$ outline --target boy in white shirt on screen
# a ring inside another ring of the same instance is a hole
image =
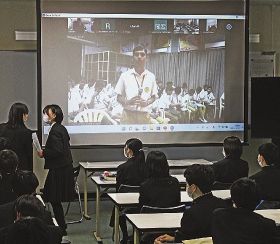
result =
[[[117,96],[118,101],[124,108],[121,120],[121,124],[147,124],[151,123],[150,117],[151,105],[155,100],[157,96],[157,86],[156,82],[155,75],[149,71],[145,68],[147,55],[147,50],[142,46],[138,46],[133,49],[134,68],[130,69],[126,72],[122,73],[119,79],[115,88],[115,92],[119,95]]]

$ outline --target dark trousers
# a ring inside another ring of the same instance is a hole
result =
[[[66,230],[67,226],[65,222],[64,213],[63,208],[61,202],[51,202],[51,203],[53,210],[55,218],[59,226],[62,230],[62,232],[64,236],[67,235]]]

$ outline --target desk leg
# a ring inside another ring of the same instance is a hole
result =
[[[139,244],[140,243],[139,232],[134,226],[134,244]]]
[[[99,226],[100,220],[100,199],[101,195],[100,188],[97,184],[96,187],[96,232],[95,230],[94,235],[96,239],[98,242],[102,242],[100,235],[100,224]]]
[[[115,244],[119,244],[120,243],[119,238],[120,238],[119,235],[119,210],[117,206],[115,206],[115,214],[114,229],[114,242]]]
[[[87,196],[87,171],[88,170],[84,169],[84,215],[85,219],[89,220],[90,219],[91,219],[89,215],[88,215]]]

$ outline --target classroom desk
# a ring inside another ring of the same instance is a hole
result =
[[[280,209],[267,209],[263,210],[257,210],[253,211],[263,216],[264,217],[274,220],[279,227],[280,223]]]
[[[179,228],[180,228],[180,224],[183,213],[150,213],[148,214],[127,214],[126,216],[129,222],[132,224],[134,233],[134,244],[139,244],[140,242],[140,232],[164,231],[168,232],[173,231],[174,231]]]
[[[119,243],[119,230],[118,232],[119,224],[119,210],[120,208],[137,206],[139,202],[139,193],[108,193],[109,198],[112,200],[115,206],[115,210],[114,239],[115,243]],[[225,199],[229,199],[230,197],[230,190],[215,190],[217,191],[212,191],[213,195],[220,198]],[[192,202],[192,198],[189,197],[186,191],[181,191],[181,203],[185,203]]]
[[[116,172],[117,167],[121,164],[125,162],[123,161],[118,161],[112,162],[81,162],[79,163],[83,169],[84,171],[84,216],[86,219],[90,219],[90,216],[88,215],[87,196],[87,181],[88,177],[92,176],[95,172],[101,172],[106,170],[108,171],[115,170]],[[211,165],[212,163],[204,159],[181,159],[179,160],[168,160],[169,165],[170,169],[183,169],[187,166],[194,164],[198,164]]]
[[[100,179],[100,176],[92,176],[91,179],[92,181],[96,187],[96,221],[95,219],[96,225],[96,229],[97,230],[93,231],[95,237],[98,242],[101,242],[102,240],[100,234],[100,213],[101,213],[100,209],[101,197],[102,193],[107,192],[108,189],[111,188],[115,188],[116,184],[116,181],[114,180],[104,180]],[[184,176],[182,175],[172,175],[173,177],[177,178],[180,184],[180,186],[185,186],[186,182],[186,180]]]

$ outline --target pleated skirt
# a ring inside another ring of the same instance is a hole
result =
[[[56,203],[61,202],[67,202],[72,201],[74,200],[75,192],[74,183],[73,166],[71,165],[67,165],[67,166],[59,168],[54,169],[50,169],[47,176],[44,187],[44,200],[47,202],[52,202]]]

